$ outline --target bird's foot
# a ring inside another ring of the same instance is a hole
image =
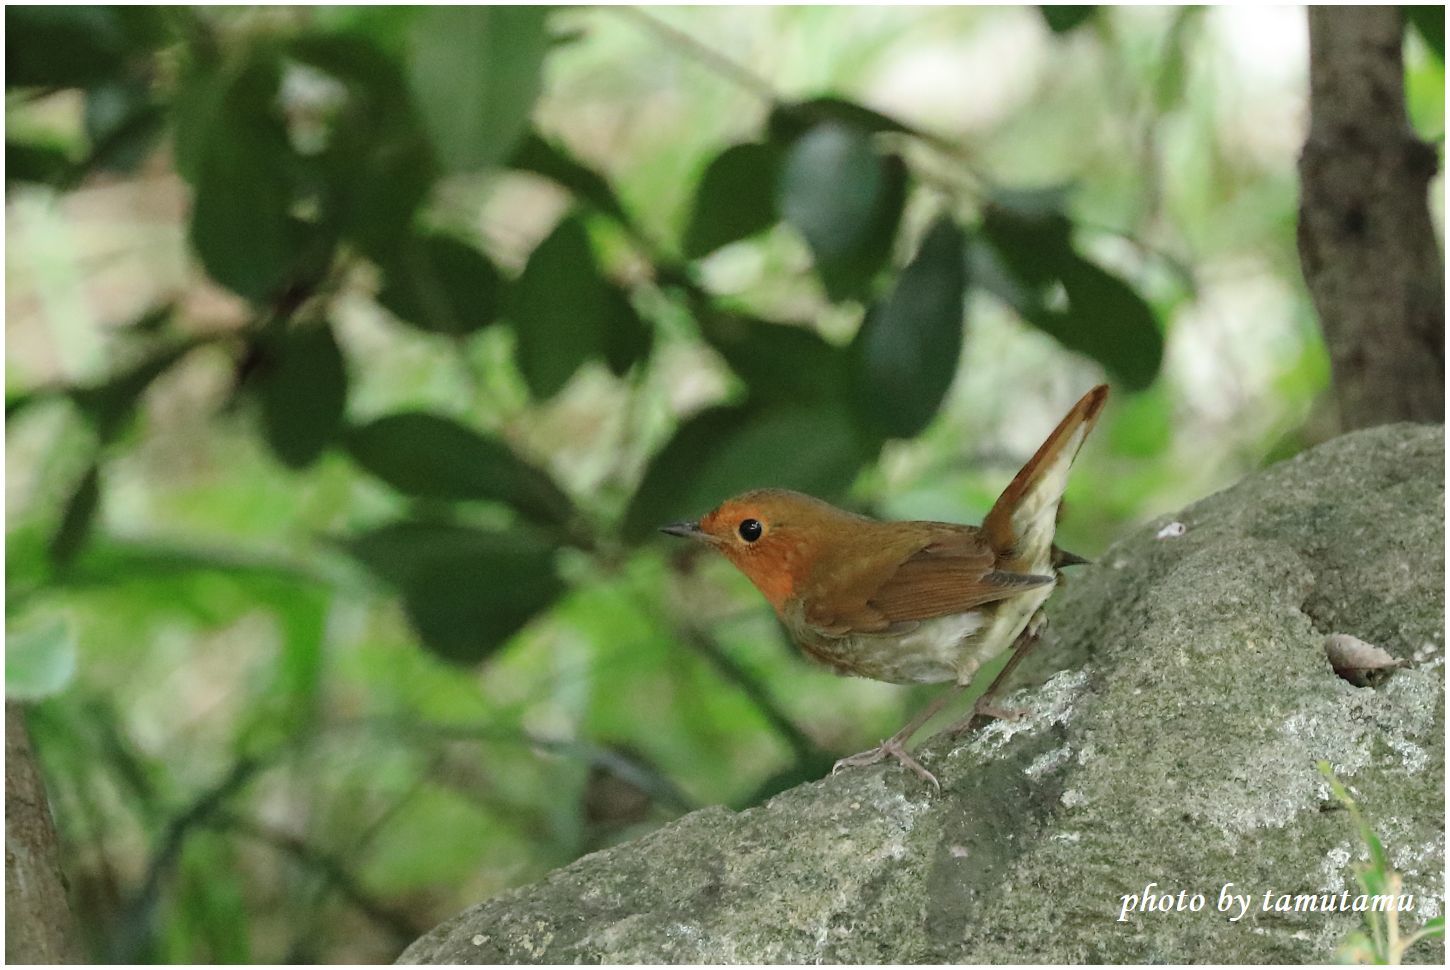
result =
[[[942,734],[949,738],[957,738],[967,733],[979,718],[985,718],[1012,721],[1019,721],[1030,712],[1027,708],[1007,707],[998,704],[984,695],[974,705],[970,713],[959,721],[944,730]]]
[[[936,777],[905,749],[903,742],[896,737],[885,740],[875,748],[838,760],[831,771],[833,776],[844,768],[867,766],[878,763],[889,757],[895,759],[940,792],[941,787]]]

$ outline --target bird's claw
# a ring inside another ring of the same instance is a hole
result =
[[[907,751],[901,741],[892,738],[869,750],[838,760],[831,771],[833,776],[844,768],[869,766],[880,762],[889,757],[895,759],[940,792],[941,786],[935,776]]]

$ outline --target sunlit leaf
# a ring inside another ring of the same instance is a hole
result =
[[[554,545],[519,526],[507,531],[489,531],[460,525],[402,521],[344,540],[351,554],[402,595],[406,614],[426,647],[443,658],[458,663],[476,663],[488,657],[534,616],[546,609],[564,589],[553,568]]]
[[[68,622],[58,617],[49,622],[7,631],[5,647],[5,692],[7,700],[37,700],[54,695],[64,689],[74,676],[77,664],[77,650],[73,632]]]
[[[406,495],[450,501],[487,500],[504,502],[537,519],[558,523],[568,521],[572,504],[547,474],[522,460],[503,444],[443,416],[419,412],[389,414],[351,431],[346,442],[352,457],[364,468]]]
[[[771,226],[778,220],[775,193],[781,162],[781,151],[773,144],[748,143],[731,146],[711,161],[700,180],[683,240],[684,255],[691,259],[702,257],[725,245],[743,239]]]
[[[496,164],[508,157],[522,136],[541,85],[543,58],[549,44],[544,26],[548,7],[475,6],[471,7],[430,7],[420,13],[411,33],[409,76],[411,87],[438,156],[446,168],[454,170],[480,168]]]
[[[890,437],[912,437],[933,419],[955,376],[962,346],[966,275],[965,237],[951,220],[943,216],[927,233],[914,260],[901,272],[891,292],[868,313],[853,347],[856,377],[866,420],[879,426]]]
[[[385,283],[378,300],[391,312],[404,322],[428,332],[457,335],[472,333],[492,323],[497,317],[500,285],[498,272],[484,254],[469,244],[450,236],[434,234],[413,237],[400,247],[385,269]]]
[[[301,468],[311,464],[337,438],[346,402],[348,380],[345,362],[330,325],[325,322],[295,327],[267,345],[265,371],[257,377],[263,427],[267,441],[278,458],[289,467]]]

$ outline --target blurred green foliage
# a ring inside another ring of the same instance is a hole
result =
[[[880,737],[918,697],[814,671],[788,649],[769,609],[726,565],[661,542],[653,530],[750,486],[792,486],[881,515],[975,521],[1072,400],[1105,375],[1118,390],[1070,488],[1065,544],[1094,554],[1118,532],[1313,442],[1328,364],[1297,277],[1293,168],[1303,114],[1303,58],[1251,40],[1298,38],[1301,17],[1196,10],[784,8],[753,10],[7,7],[8,696],[38,699],[29,716],[62,828],[72,889],[97,960],[380,960],[460,907],[704,803],[750,804]],[[1443,69],[1431,19],[1416,14],[1408,64],[1411,117],[1429,134],[1443,132]]]

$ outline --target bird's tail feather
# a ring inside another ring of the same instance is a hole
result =
[[[1081,398],[1003,492],[984,521],[983,529],[992,547],[999,555],[998,569],[1009,568],[1036,572],[1052,562],[1052,546],[1061,499],[1068,480],[1068,472],[1082,444],[1095,423],[1106,401],[1109,387],[1100,384]]]

